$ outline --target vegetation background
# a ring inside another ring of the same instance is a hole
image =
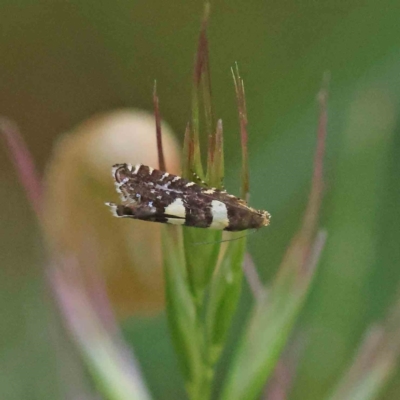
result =
[[[326,163],[326,192],[322,221],[329,235],[312,292],[298,326],[307,339],[302,351],[290,399],[320,400],[350,361],[365,327],[384,316],[388,307],[394,300],[400,276],[400,132],[398,123],[400,90],[400,8],[395,0],[311,1],[216,0],[213,4],[209,33],[214,103],[218,116],[224,120],[227,189],[237,193],[240,162],[237,114],[230,68],[237,60],[246,85],[250,137],[251,205],[268,210],[273,216],[271,226],[250,237],[249,249],[263,278],[267,282],[273,276],[291,237],[298,227],[307,198],[311,174],[318,112],[315,99],[325,69],[331,72],[328,137]],[[193,59],[203,5],[203,1],[179,0],[61,1],[3,0],[0,4],[0,113],[17,121],[42,172],[49,158],[54,141],[63,132],[97,112],[128,106],[151,109],[153,81],[157,78],[162,114],[181,140],[189,117]],[[57,399],[59,378],[54,368],[55,351],[49,340],[53,334],[42,271],[45,255],[38,226],[4,148],[0,146],[0,398],[5,399]],[[167,331],[165,314],[153,318],[131,318],[123,322],[123,335],[134,348],[151,391],[156,399],[184,398],[182,383]],[[400,395],[400,376],[399,372],[392,380],[383,398],[398,399]],[[250,295],[245,287],[234,331],[238,331],[245,316]],[[233,332],[231,350],[237,336]]]

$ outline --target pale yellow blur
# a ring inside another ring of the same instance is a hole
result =
[[[164,305],[164,295],[159,224],[113,217],[104,202],[109,201],[119,201],[111,174],[112,164],[127,162],[133,164],[142,163],[158,169],[154,117],[144,112],[132,110],[122,110],[93,117],[77,127],[70,133],[63,135],[55,147],[53,156],[47,168],[44,203],[45,232],[52,255],[76,256],[82,269],[83,276],[89,287],[97,285],[93,282],[94,272],[100,271],[104,278],[109,296],[116,312],[121,318],[136,313],[147,314],[159,311]],[[168,172],[179,174],[179,153],[178,146],[169,128],[163,124],[163,142]]]

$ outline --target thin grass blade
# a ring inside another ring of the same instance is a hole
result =
[[[242,238],[234,242],[229,242],[225,245],[226,249],[214,273],[210,287],[205,319],[207,339],[207,346],[209,353],[208,359],[211,365],[214,365],[220,357],[233,316],[235,312],[240,295],[243,276],[243,260],[246,248],[246,238]],[[230,239],[234,239],[240,235],[240,233],[236,233],[231,235]]]
[[[223,129],[222,120],[218,120],[217,125],[216,131],[214,135],[210,136],[209,150],[209,154],[207,166],[207,182],[209,186],[221,189],[223,188],[224,170],[224,161],[223,138]]]
[[[163,233],[163,251],[165,267],[165,276],[167,307],[167,313],[173,342],[180,360],[185,380],[188,386],[197,381],[202,369],[201,338],[198,326],[199,324],[197,312],[191,290],[190,289],[185,263],[185,257],[179,230],[172,227],[167,226]]]
[[[327,400],[373,400],[379,398],[389,380],[394,374],[398,367],[398,360],[400,353],[400,301],[397,302],[388,319],[385,323],[372,326],[368,331],[352,363],[349,368],[328,397]]]
[[[189,166],[192,172],[195,172],[203,180],[205,176],[202,164],[199,138],[201,121],[200,118],[201,100],[203,99],[204,103],[205,117],[205,123],[209,133],[212,131],[212,115],[211,94],[209,70],[208,51],[208,42],[206,33],[209,19],[210,5],[206,1],[204,12],[198,43],[194,68],[193,77],[192,106],[192,110],[191,129],[193,145],[193,155],[192,164]]]
[[[259,301],[255,307],[241,341],[222,393],[222,400],[251,400],[257,398],[274,368],[285,345],[292,331],[295,322],[302,308],[310,288],[316,265],[325,242],[325,234],[321,233],[314,239],[317,226],[319,210],[322,198],[322,171],[327,118],[326,113],[326,101],[327,93],[325,87],[320,92],[319,99],[321,108],[319,124],[317,134],[317,148],[315,154],[313,179],[308,203],[301,228],[294,238],[286,253],[278,273],[267,296]]]
[[[118,329],[111,329],[105,325],[93,306],[92,300],[83,286],[78,265],[74,265],[71,260],[61,265],[56,265],[49,269],[48,273],[53,291],[65,319],[66,324],[79,349],[83,359],[99,391],[105,399],[114,400],[147,400],[151,399],[131,350],[127,348],[118,333]]]
[[[154,112],[156,127],[156,137],[158,156],[159,164],[158,166],[161,171],[167,171],[163,149],[162,141],[161,118],[159,106],[159,99],[157,93],[157,86],[155,80],[154,84],[153,97]]]
[[[38,218],[40,218],[41,212],[42,182],[36,170],[36,167],[32,156],[22,136],[19,131],[18,126],[12,121],[4,117],[0,117],[0,131],[10,152],[10,156],[14,164],[16,170],[19,176],[20,181],[26,192],[31,205],[35,212]]]
[[[239,117],[241,138],[242,158],[241,194],[242,198],[248,201],[249,193],[250,189],[249,178],[248,147],[247,144],[248,140],[247,123],[248,123],[246,102],[244,84],[243,80],[240,75],[238,66],[236,63],[236,68],[231,69],[234,82]]]

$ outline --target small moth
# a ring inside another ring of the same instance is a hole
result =
[[[226,191],[213,188],[206,188],[196,183],[168,173],[140,164],[133,166],[129,164],[115,164],[112,169],[112,175],[115,181],[116,189],[121,194],[122,204],[106,203],[116,217],[129,218],[170,224],[230,231],[239,231],[249,229],[257,229],[268,225],[270,221],[270,214],[265,211],[253,209],[243,200],[227,193]]]

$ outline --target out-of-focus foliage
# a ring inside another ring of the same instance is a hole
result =
[[[395,0],[342,2],[332,0],[321,2],[310,1],[268,2],[260,0],[214,2],[209,32],[214,105],[224,121],[226,186],[233,192],[240,167],[240,153],[234,93],[229,68],[238,60],[246,86],[250,139],[251,205],[269,210],[273,216],[271,227],[249,238],[250,250],[263,278],[268,281],[274,274],[290,238],[296,230],[305,205],[312,162],[316,114],[314,103],[322,72],[329,68],[332,76],[331,85],[326,183],[326,200],[322,222],[330,235],[311,297],[299,326],[300,337],[305,337],[291,398],[317,400],[330,393],[333,385],[347,367],[360,343],[363,331],[369,323],[381,318],[392,301],[399,280],[400,200],[399,174],[400,138],[397,125],[400,94],[399,6]],[[189,116],[191,69],[202,4],[193,0],[168,2],[159,1],[83,2],[31,2],[3,1],[0,7],[2,61],[0,65],[0,112],[18,121],[42,171],[50,156],[51,148],[58,135],[96,112],[126,105],[151,109],[153,79],[157,78],[162,116],[182,135]],[[0,394],[5,399],[37,398],[44,399],[58,398],[54,351],[49,342],[54,335],[47,326],[49,309],[46,305],[41,270],[44,258],[36,222],[2,148],[0,152],[1,260],[0,289],[2,329],[0,355]],[[149,385],[156,399],[182,398],[182,386],[165,328],[165,317],[155,320],[133,319],[124,324],[126,338],[133,343]],[[393,377],[384,398],[396,400],[400,393],[399,374]],[[240,331],[249,300],[244,293],[235,331]],[[72,375],[67,364],[60,371],[63,378]]]
[[[157,166],[157,151],[153,115],[135,110],[121,110],[115,112],[94,117],[80,125],[71,132],[62,136],[56,145],[46,169],[43,202],[44,231],[46,240],[54,257],[58,254],[76,257],[83,271],[83,277],[89,288],[91,284],[91,268],[97,268],[105,281],[108,294],[117,314],[126,317],[135,314],[153,314],[164,309],[164,292],[160,232],[160,226],[139,221],[136,225],[127,220],[121,221],[113,217],[105,205],[105,201],[119,201],[111,172],[111,165],[125,162]],[[169,170],[173,173],[178,173],[180,164],[178,148],[169,128],[164,123],[163,128],[165,152]]]

